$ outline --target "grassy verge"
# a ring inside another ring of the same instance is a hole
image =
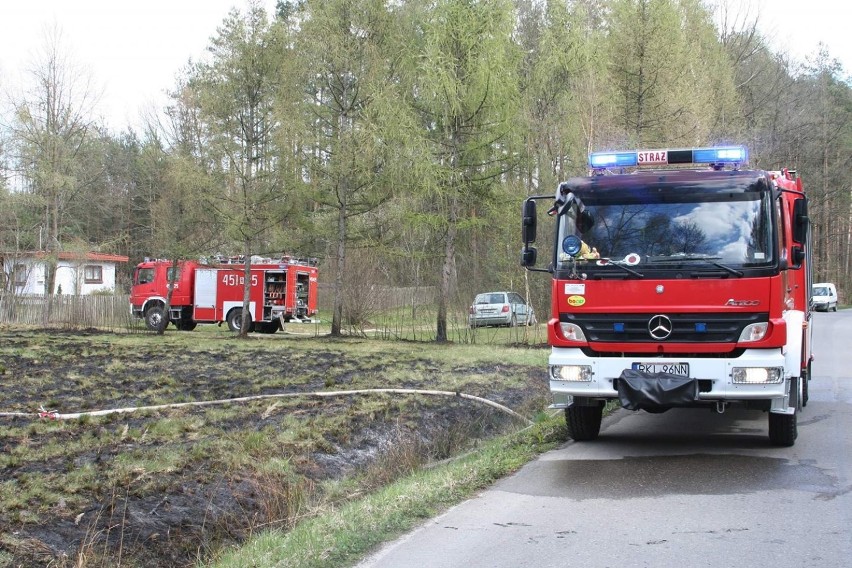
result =
[[[250,566],[307,568],[352,565],[380,544],[401,535],[424,520],[465,499],[497,480],[513,472],[542,452],[553,448],[564,439],[564,422],[560,414],[554,417],[545,416],[532,427],[490,441],[463,457],[437,466],[417,471],[360,499],[348,503],[338,508],[332,507],[301,523],[289,532],[271,530],[257,535],[244,546],[221,555],[212,565],[218,568],[233,568]]]
[[[487,444],[490,439],[518,427],[518,419],[463,397],[376,393],[319,398],[311,394],[321,391],[364,391],[389,388],[457,392],[488,399],[531,418],[547,404],[546,349],[491,345],[377,341],[360,338],[333,340],[326,337],[254,336],[243,342],[215,329],[185,333],[168,330],[165,336],[0,328],[0,375],[5,381],[0,407],[0,566],[184,566],[215,557],[267,529],[291,530],[324,513],[341,509],[425,466]],[[37,417],[40,407],[61,413],[227,399],[253,397],[252,401],[55,420]],[[476,488],[497,475],[485,472],[470,483]]]

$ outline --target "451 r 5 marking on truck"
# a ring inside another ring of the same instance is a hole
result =
[[[198,323],[226,323],[231,331],[240,331],[243,319],[243,299],[245,278],[245,265],[224,263],[206,264],[195,261],[182,261],[177,264],[177,274],[171,274],[174,264],[166,259],[142,262],[135,268],[129,306],[133,315],[144,319],[149,329],[158,329],[164,317],[180,330],[188,331],[194,329]],[[317,312],[317,295],[318,277],[316,261],[289,257],[265,261],[250,266],[249,332],[275,333],[285,322],[313,322]],[[169,312],[164,313],[170,281],[174,283]]]

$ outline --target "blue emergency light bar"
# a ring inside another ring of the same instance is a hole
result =
[[[590,167],[597,170],[612,168],[697,164],[720,165],[728,164],[730,165],[747,163],[748,153],[744,146],[728,146],[724,147],[717,147],[686,149],[669,149],[590,153],[589,158]]]

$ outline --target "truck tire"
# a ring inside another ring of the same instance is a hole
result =
[[[565,414],[568,436],[575,441],[587,441],[596,439],[599,434],[601,424],[603,407],[600,404],[595,406],[573,406],[565,409]]]
[[[770,441],[774,446],[788,447],[793,446],[797,437],[797,413],[791,415],[781,414],[769,413],[769,435]]]
[[[165,318],[165,313],[163,307],[159,306],[153,306],[146,311],[145,316],[145,322],[147,329],[154,331],[158,331]],[[165,327],[168,327],[168,321],[165,322]]]
[[[190,320],[180,320],[175,323],[178,330],[183,331],[191,331],[195,329],[197,325],[197,322]]]
[[[255,325],[256,330],[261,333],[266,334],[273,334],[277,332],[280,328],[280,324],[278,320],[268,322],[257,322]]]
[[[803,393],[806,377],[793,377],[791,380],[790,391],[791,391],[790,406],[796,410],[793,414],[779,414],[769,413],[769,435],[770,441],[773,445],[785,447],[793,446],[797,437],[797,423],[798,415],[802,408],[804,397]]]
[[[801,379],[802,383],[802,407],[806,407],[809,397],[809,383],[811,376],[811,371],[812,363],[809,361],[806,371],[803,375]]]
[[[227,324],[230,331],[235,332],[240,332],[242,323],[242,316],[243,312],[241,308],[235,308],[227,315]],[[251,316],[249,313],[248,320],[248,331],[251,331],[253,327]]]

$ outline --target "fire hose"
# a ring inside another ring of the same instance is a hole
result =
[[[278,393],[213,400],[118,408],[80,412],[64,413],[40,407],[37,412],[0,412],[0,417],[17,417],[28,418],[37,417],[42,419],[59,420],[72,420],[84,417],[103,416],[113,414],[130,413],[140,411],[151,411],[180,408],[208,406],[256,401],[255,400],[307,397],[329,398],[343,396],[386,393],[391,394],[411,394],[433,396],[442,396],[462,398],[486,405],[501,411],[531,426],[532,421],[503,405],[481,397],[455,391],[385,388],[378,389],[364,389],[354,390]]]

